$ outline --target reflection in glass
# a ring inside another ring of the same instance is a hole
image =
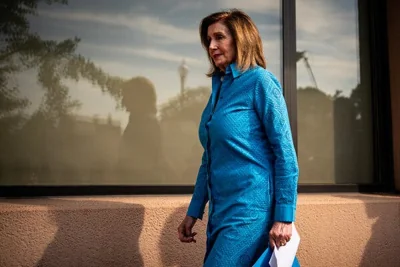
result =
[[[325,183],[329,184],[366,183],[372,182],[372,141],[370,83],[368,47],[368,22],[363,1],[333,1],[301,0],[296,2],[297,45],[298,125],[298,145],[299,163],[301,172],[300,183]]]
[[[202,149],[198,140],[197,129],[201,114],[209,98],[211,81],[205,75],[209,63],[198,38],[198,25],[202,17],[223,8],[238,7],[249,13],[257,24],[264,40],[264,47],[270,70],[280,77],[280,23],[279,0],[253,1],[246,3],[239,1],[212,0],[192,1],[175,0],[166,2],[152,1],[118,1],[78,0],[29,1],[32,5],[25,5],[26,1],[16,0],[0,6],[0,17],[9,19],[0,23],[0,185],[56,184],[61,185],[97,184],[190,184],[194,184],[201,159]]]

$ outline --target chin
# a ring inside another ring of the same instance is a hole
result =
[[[225,65],[221,63],[219,64],[215,64],[218,69],[223,69]]]

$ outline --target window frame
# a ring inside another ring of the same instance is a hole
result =
[[[390,97],[387,24],[386,15],[386,1],[374,0],[366,0],[366,6],[368,10],[369,22],[369,38],[371,69],[371,89],[374,161],[373,176],[375,181],[371,184],[306,184],[298,183],[298,193],[341,193],[346,192],[375,193],[390,193],[395,191],[394,181],[393,152]],[[52,186],[38,185],[10,186],[0,185],[0,197],[26,197],[51,196],[111,195],[162,195],[193,194],[194,185],[165,185],[149,186],[127,185],[82,185],[70,186],[56,185]],[[281,0],[282,47],[281,51],[282,65],[282,83],[287,104],[293,137],[296,150],[298,146],[297,115],[297,84],[296,61],[296,0]]]

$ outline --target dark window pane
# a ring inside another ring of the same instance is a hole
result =
[[[373,151],[371,107],[371,97],[367,15],[364,5],[365,1],[343,0],[338,1],[300,0],[296,2],[297,46],[297,63],[298,135],[298,149],[301,178],[300,183],[319,183],[334,184],[357,183],[372,183],[372,159]]]

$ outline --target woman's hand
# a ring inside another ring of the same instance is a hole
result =
[[[292,223],[280,222],[275,222],[272,227],[269,233],[269,239],[270,247],[273,249],[275,247],[279,248],[281,246],[285,246],[287,242],[289,242],[290,239],[292,235]]]
[[[190,216],[186,216],[178,228],[178,236],[181,242],[189,243],[193,242],[196,243],[195,236],[198,233],[194,232],[192,234],[192,229],[195,224],[197,220],[197,219]]]

